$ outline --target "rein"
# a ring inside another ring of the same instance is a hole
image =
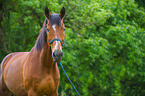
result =
[[[74,89],[77,93],[79,96],[80,96],[79,92],[77,90],[70,79],[69,78],[62,65],[60,61],[59,63],[60,65],[65,74],[69,81],[72,85]]]
[[[60,61],[59,63],[66,76],[73,87],[76,92],[77,92],[78,96],[80,96],[79,92],[77,90],[72,82],[69,78],[62,65]],[[49,45],[53,43],[55,41],[60,41],[62,46],[64,45],[60,39],[56,38],[48,42],[49,44]]]

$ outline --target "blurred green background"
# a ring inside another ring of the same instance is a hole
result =
[[[66,8],[66,15],[64,21],[66,28],[66,32],[65,45],[63,49],[64,53],[62,63],[67,73],[77,89],[80,92],[81,96],[145,96],[145,0],[1,0],[0,3],[0,63],[7,54],[12,52],[25,51],[29,51],[34,46],[39,33],[45,19],[44,10],[47,5],[51,12],[52,13],[59,13],[59,12],[63,6]],[[64,74],[61,68],[59,66],[61,77],[59,89],[59,96],[78,96],[74,90]]]

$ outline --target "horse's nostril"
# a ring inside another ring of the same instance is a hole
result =
[[[58,52],[56,49],[53,53],[53,57],[56,59],[61,59],[63,55],[63,52],[62,51]]]
[[[55,52],[53,52],[53,57],[56,57]]]
[[[62,57],[63,56],[63,52],[60,52],[60,56]]]

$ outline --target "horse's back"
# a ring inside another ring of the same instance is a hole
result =
[[[26,58],[29,53],[30,52],[15,52],[17,53],[12,53],[6,56],[2,62],[1,65],[1,72],[3,80],[6,86],[9,90],[15,94],[16,93],[17,93],[16,95],[20,96],[24,96],[22,95],[26,94],[23,82],[23,65],[25,62]],[[24,94],[22,94],[23,92]]]

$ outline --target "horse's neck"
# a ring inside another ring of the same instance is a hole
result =
[[[43,68],[41,69],[48,72],[46,73],[52,72],[52,70],[55,70],[55,63],[52,57],[52,53],[50,48],[51,47],[47,45],[47,42],[44,46],[44,48],[40,50],[36,50],[35,46],[36,47],[35,45],[33,49],[32,47],[32,50],[29,52],[32,52],[32,59],[31,60],[33,61],[33,65],[31,65],[37,68],[35,69],[39,68]]]
[[[41,52],[41,57],[40,55],[41,59],[42,67],[45,68],[49,69],[48,70],[52,69],[53,65],[54,65],[54,61],[52,57],[52,52],[50,48],[51,47],[46,44],[44,46],[44,47]]]

